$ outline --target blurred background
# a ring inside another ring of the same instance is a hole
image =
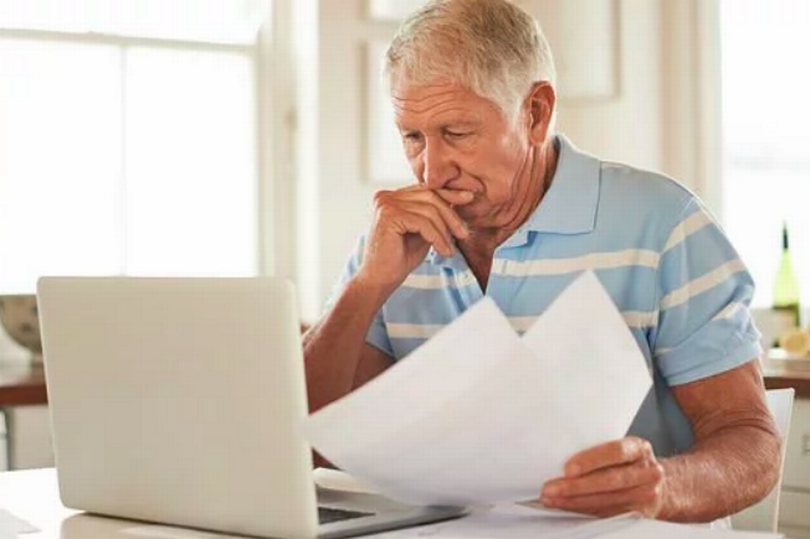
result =
[[[315,318],[358,234],[365,229],[372,192],[411,181],[402,157],[379,76],[380,58],[401,17],[422,1],[348,0],[0,0],[0,293],[31,293],[42,274],[213,275],[283,274],[299,283],[303,318]],[[810,3],[803,0],[724,0],[668,2],[664,0],[527,0],[518,2],[537,15],[553,46],[560,74],[558,129],[588,152],[669,173],[700,194],[722,222],[760,284],[755,304],[769,306],[780,253],[782,221],[790,225],[796,269],[803,281],[810,281],[810,212],[805,211],[810,179],[810,79],[804,75],[799,51],[810,50]]]

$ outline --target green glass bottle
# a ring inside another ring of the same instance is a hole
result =
[[[787,224],[783,224],[782,240],[782,256],[776,278],[773,297],[773,311],[780,314],[779,326],[787,329],[799,327],[800,323],[800,294],[798,281],[793,270],[790,254]]]

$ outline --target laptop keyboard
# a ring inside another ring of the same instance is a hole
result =
[[[368,516],[372,516],[374,513],[369,513],[356,511],[346,510],[319,506],[318,509],[319,523],[324,524]]]

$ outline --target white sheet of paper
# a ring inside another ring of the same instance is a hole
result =
[[[377,495],[381,493],[346,473],[342,471],[329,468],[317,468],[313,470],[313,478],[316,485],[319,489],[330,490],[344,492]]]
[[[549,514],[543,511],[513,505],[501,504],[488,510],[484,509],[477,510],[468,516],[458,519],[391,531],[373,535],[373,539],[411,539],[429,537],[433,539],[562,539],[579,539],[589,535],[602,522],[578,515],[568,514]],[[629,519],[624,525],[629,525]]]
[[[32,533],[40,531],[40,530],[24,520],[4,509],[0,508],[0,539],[15,539],[21,534]]]
[[[579,450],[624,436],[651,384],[647,364],[616,307],[593,273],[586,272],[572,283],[520,339],[493,301],[485,298],[386,373],[346,397],[310,416],[304,424],[305,433],[314,447],[337,466],[394,499],[416,504],[463,505],[519,501],[537,498],[544,482],[561,474],[563,462]]]

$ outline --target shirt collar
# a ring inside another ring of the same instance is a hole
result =
[[[550,187],[538,206],[521,229],[556,234],[578,234],[592,232],[595,227],[599,190],[601,163],[598,159],[579,150],[564,135],[556,135],[555,146],[558,150],[558,158],[557,167]]]
[[[558,161],[551,185],[538,206],[523,225],[509,238],[500,247],[515,247],[526,243],[529,231],[558,234],[572,235],[592,232],[595,227],[599,190],[601,163],[597,158],[579,150],[564,135],[555,135],[554,145],[558,152]],[[463,256],[458,252],[451,258],[443,257],[431,247],[427,260],[434,264],[461,267],[465,266]]]

